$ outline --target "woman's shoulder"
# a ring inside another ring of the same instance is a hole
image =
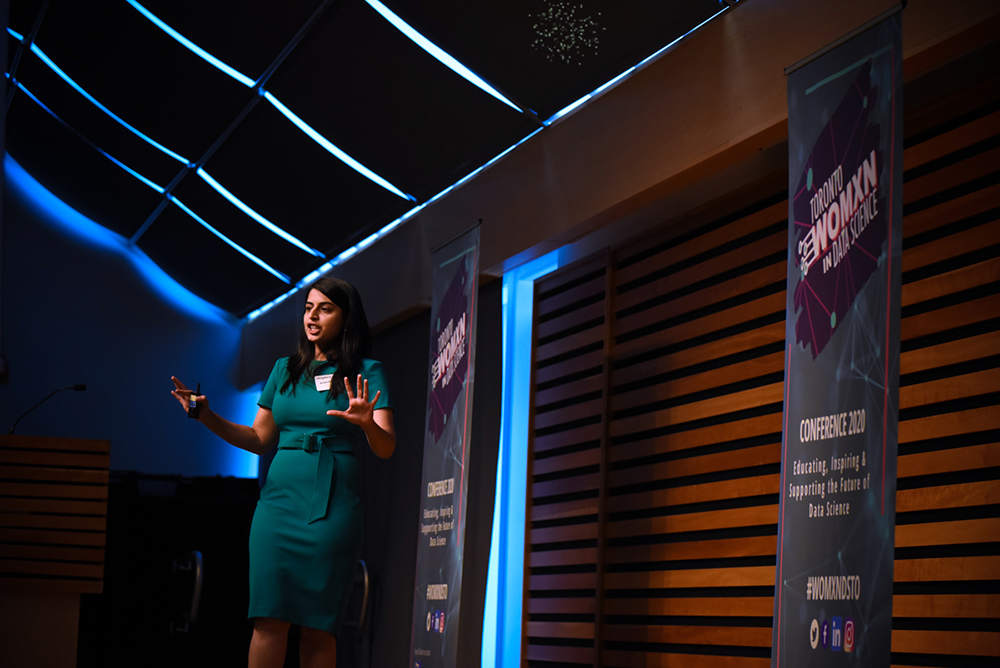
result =
[[[382,364],[380,361],[369,358],[362,358],[362,367],[363,371],[368,371],[375,368],[381,368]]]
[[[288,369],[289,357],[282,357],[277,359],[275,363],[272,371],[272,375],[285,376],[288,374]]]

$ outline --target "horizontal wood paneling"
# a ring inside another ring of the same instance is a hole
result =
[[[926,654],[968,656],[1000,656],[1000,632],[977,632],[973,631],[893,630],[891,647],[893,652]]]
[[[38,593],[78,594],[82,593],[99,594],[103,592],[103,581],[94,579],[50,579],[34,577],[30,578],[7,576],[0,576],[0,591],[37,594]]]
[[[529,661],[545,661],[558,662],[562,664],[571,663],[588,664],[592,663],[594,652],[592,648],[541,645],[532,643],[529,635],[526,655]]]
[[[778,517],[778,505],[773,505],[748,507],[713,511],[687,513],[667,516],[611,522],[608,527],[609,535],[618,538],[641,535],[683,533],[697,531],[757,526],[776,524]]]
[[[780,322],[737,334],[718,340],[714,340],[671,353],[657,356],[639,363],[617,368],[613,372],[614,386],[618,386],[657,376],[757,348],[784,342],[784,323]]]
[[[729,471],[772,464],[780,464],[780,443],[776,443],[699,456],[695,456],[617,470],[611,473],[611,481],[614,486],[633,485],[656,480],[666,480],[714,472]]]
[[[605,348],[607,331],[606,256],[602,255],[563,269],[535,283],[536,322],[533,331],[533,379],[529,452],[525,586],[525,655],[530,662],[594,664],[598,633],[597,618],[601,499],[605,401]]]
[[[772,586],[774,582],[774,566],[760,566],[758,567],[738,567],[707,569],[692,569],[640,572],[623,572],[609,573],[605,579],[605,585],[610,589],[651,589],[736,587],[759,586]]]
[[[617,667],[642,668],[672,668],[676,666],[682,666],[686,668],[769,668],[771,663],[770,658],[758,658],[738,656],[722,656],[663,653],[645,653],[618,650],[603,652],[604,665]]]
[[[718,443],[726,443],[742,439],[758,437],[772,437],[780,443],[781,433],[781,412],[768,415],[678,432],[630,442],[619,447],[613,447],[611,453],[611,461],[615,462],[630,458],[646,457],[656,454],[672,453]]]
[[[1000,518],[984,518],[985,519],[951,521],[947,522],[933,522],[922,524],[909,524],[896,527],[895,540],[896,548],[941,545],[954,545],[995,542],[1000,535]]]
[[[28,591],[97,593],[102,590],[107,507],[108,471],[110,443],[105,441],[3,435],[0,439],[0,586],[9,590]]]
[[[770,646],[771,632],[770,628],[753,628],[697,626],[672,626],[634,625],[622,626],[607,624],[607,640],[614,641],[638,643],[642,642],[657,643],[708,645],[722,646],[729,645],[764,647]]]
[[[893,612],[896,617],[907,618],[929,617],[934,618],[966,618],[993,619],[1000,618],[1000,594],[927,594],[923,595],[894,595],[893,600]]]
[[[623,563],[677,561],[705,559],[716,559],[755,556],[773,556],[776,552],[776,537],[771,535],[739,538],[682,541],[648,545],[613,546],[608,549],[608,559],[610,563]]]
[[[964,657],[1000,656],[1000,634],[963,621],[1000,618],[1000,597],[992,592],[1000,579],[1000,559],[990,551],[1000,535],[1000,520],[991,509],[1000,504],[1000,407],[996,398],[1000,390],[997,357],[1000,353],[998,285],[1000,278],[1000,184],[962,192],[964,185],[996,170],[997,148],[974,154],[983,140],[994,141],[1000,132],[1000,112],[995,111],[906,149],[905,168],[924,170],[904,184],[904,200],[912,203],[935,194],[934,205],[906,216],[904,223],[902,351],[900,362],[901,374],[896,543],[894,578],[892,653],[919,658],[927,665],[965,665]],[[943,197],[953,187],[959,197]],[[918,662],[893,660],[897,666]],[[896,620],[921,620],[920,625]]]
[[[615,598],[607,601],[606,612],[610,615],[631,615],[685,617],[724,617],[728,616],[751,617],[769,617],[773,611],[773,597],[719,597],[703,598],[667,597],[634,599],[628,598]]]

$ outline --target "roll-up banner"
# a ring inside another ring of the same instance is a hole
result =
[[[411,639],[412,665],[416,668],[452,668],[456,666],[463,563],[465,513],[468,479],[468,451],[472,428],[471,416],[475,360],[476,323],[480,229],[476,227],[434,252],[430,349],[427,388],[428,397],[424,449],[418,546]]]
[[[791,72],[788,77],[789,139],[789,242],[786,317],[786,363],[772,667],[890,666],[898,413],[902,195],[902,102],[901,15],[897,9]]]

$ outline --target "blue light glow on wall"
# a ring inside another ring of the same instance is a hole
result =
[[[517,111],[523,113],[523,110],[449,54],[433,43],[377,0],[365,0],[368,4],[418,46],[453,71],[483,91]]]
[[[236,319],[221,309],[192,293],[168,275],[136,246],[130,245],[127,239],[84,216],[54,195],[27,173],[8,153],[4,158],[4,166],[8,183],[37,211],[68,234],[94,246],[127,258],[139,276],[167,302],[179,310],[195,318],[213,322],[235,323]]]
[[[526,484],[531,386],[531,340],[533,321],[534,282],[561,266],[565,253],[561,248],[504,274],[502,293],[502,405],[495,502],[484,614],[481,664],[483,668],[519,668],[521,660]]]
[[[239,394],[238,405],[232,413],[232,419],[237,424],[252,425],[256,417],[258,409],[257,401],[265,383],[261,382]],[[232,472],[228,474],[238,477],[253,478],[258,477],[259,461],[259,456],[244,450],[231,446],[229,456],[227,470]]]

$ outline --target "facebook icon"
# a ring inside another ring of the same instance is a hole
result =
[[[833,651],[840,651],[842,648],[842,636],[843,626],[842,617],[834,616],[832,619],[831,630],[830,649]]]
[[[824,620],[822,623],[821,638],[821,645],[823,649],[827,649],[829,647],[830,637],[830,625],[828,621]]]

